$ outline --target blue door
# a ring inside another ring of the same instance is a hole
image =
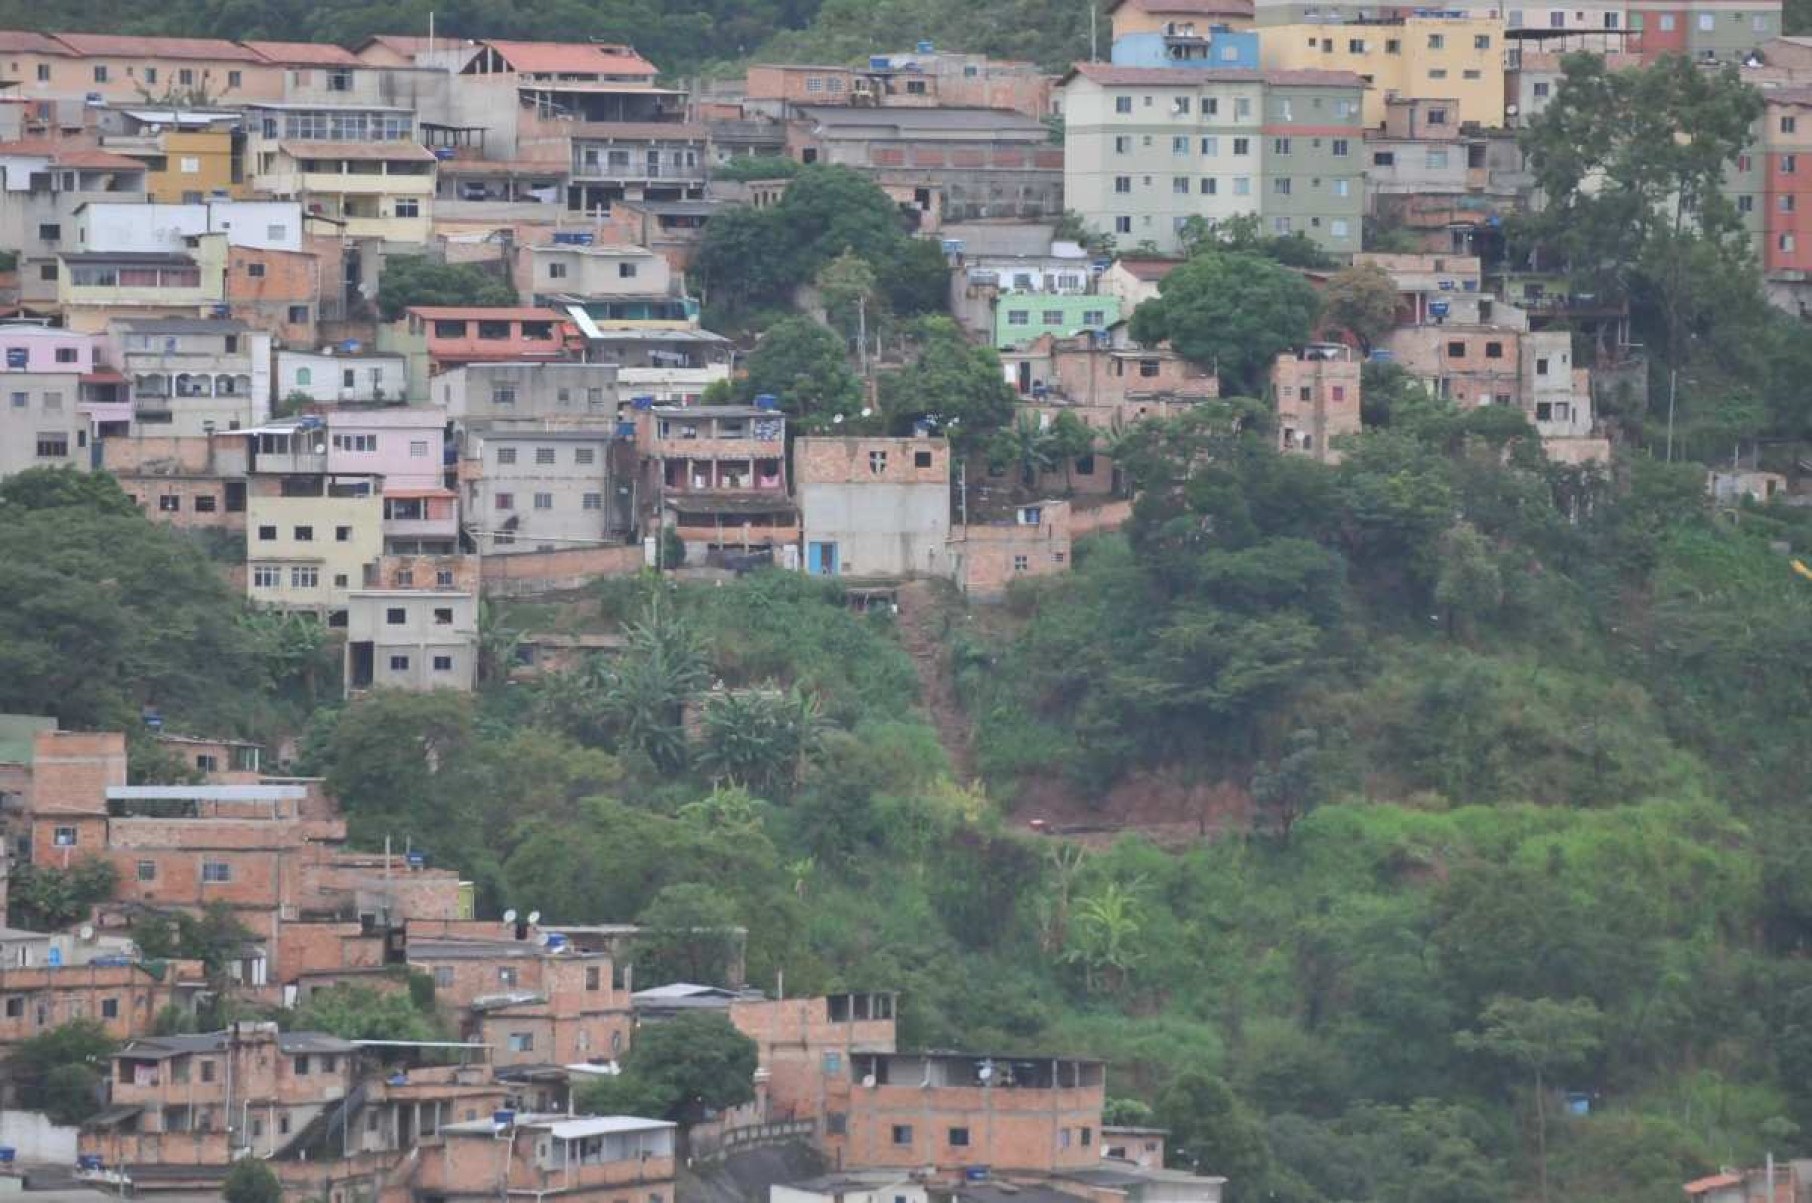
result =
[[[837,546],[836,542],[810,542],[808,546],[807,567],[808,573],[814,575],[836,575],[838,571]]]

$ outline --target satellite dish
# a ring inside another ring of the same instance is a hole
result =
[[[531,911],[527,917],[527,922],[532,925],[539,923],[541,916],[540,911]]]
[[[516,922],[517,916],[517,912],[513,908],[505,911],[502,916],[502,921],[507,924]]]
[[[861,416],[865,418],[873,415],[873,411],[872,408],[868,407],[864,407],[861,411]]]
[[[95,929],[92,924],[84,923],[78,930],[79,938],[84,941],[89,941],[95,939]]]
[[[840,425],[844,419],[844,415],[840,414],[835,414],[832,420],[833,425]]]

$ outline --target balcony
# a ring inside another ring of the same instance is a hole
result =
[[[409,539],[456,540],[458,535],[457,495],[445,490],[397,490],[384,493],[382,531],[384,539]]]

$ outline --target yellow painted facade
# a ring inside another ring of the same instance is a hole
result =
[[[1458,115],[1449,115],[1452,123],[1497,128],[1505,123],[1504,20],[1494,17],[1411,17],[1399,22],[1288,24],[1259,29],[1261,62],[1266,69],[1353,71],[1367,79],[1362,116],[1368,129],[1383,126],[1387,99],[1393,94],[1408,99],[1454,101]]]
[[[147,173],[147,189],[154,203],[182,203],[221,194],[241,200],[247,195],[243,183],[236,184],[233,179],[232,132],[225,130],[186,131],[170,130],[159,135],[162,169],[158,169],[154,158]]]
[[[345,609],[349,591],[364,588],[364,567],[376,561],[383,551],[382,498],[377,494],[359,497],[260,495],[256,490],[248,500],[246,519],[248,547],[247,595],[255,603],[291,609],[322,611]]]

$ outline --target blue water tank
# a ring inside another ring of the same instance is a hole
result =
[[[890,68],[891,64],[890,57],[886,55],[872,55],[868,58],[870,70],[886,70]]]
[[[1371,353],[1369,358],[1372,362],[1381,363],[1388,363],[1394,361],[1394,356],[1392,352],[1384,349],[1374,349]]]
[[[428,856],[423,852],[417,851],[411,851],[406,854],[406,861],[409,868],[416,870],[426,868]]]
[[[779,399],[774,394],[757,394],[754,399],[754,405],[759,409],[771,411],[780,409]]]
[[[436,159],[442,161],[451,161],[455,156],[455,152],[453,148],[447,147],[435,148],[434,153]]]
[[[510,1109],[501,1109],[493,1112],[492,1121],[497,1127],[510,1127],[514,1123],[516,1112]]]
[[[101,1171],[104,1167],[104,1160],[100,1155],[92,1154],[82,1154],[77,1157],[77,1169],[85,1171]]]
[[[557,953],[565,950],[568,943],[567,937],[560,933],[548,933],[545,946],[550,953]]]
[[[655,399],[652,395],[639,395],[631,397],[631,404],[633,409],[640,410],[647,410],[652,409]]]
[[[12,1164],[16,1158],[16,1148],[8,1146],[0,1146],[0,1164]]]
[[[984,1166],[965,1167],[964,1174],[965,1180],[972,1182],[986,1181],[989,1176],[989,1168]]]
[[[921,40],[916,43],[915,52],[919,54],[931,54],[935,52],[933,40]]]
[[[1436,318],[1445,318],[1449,314],[1451,309],[1450,302],[1443,300],[1432,300],[1428,306],[1429,313]]]

